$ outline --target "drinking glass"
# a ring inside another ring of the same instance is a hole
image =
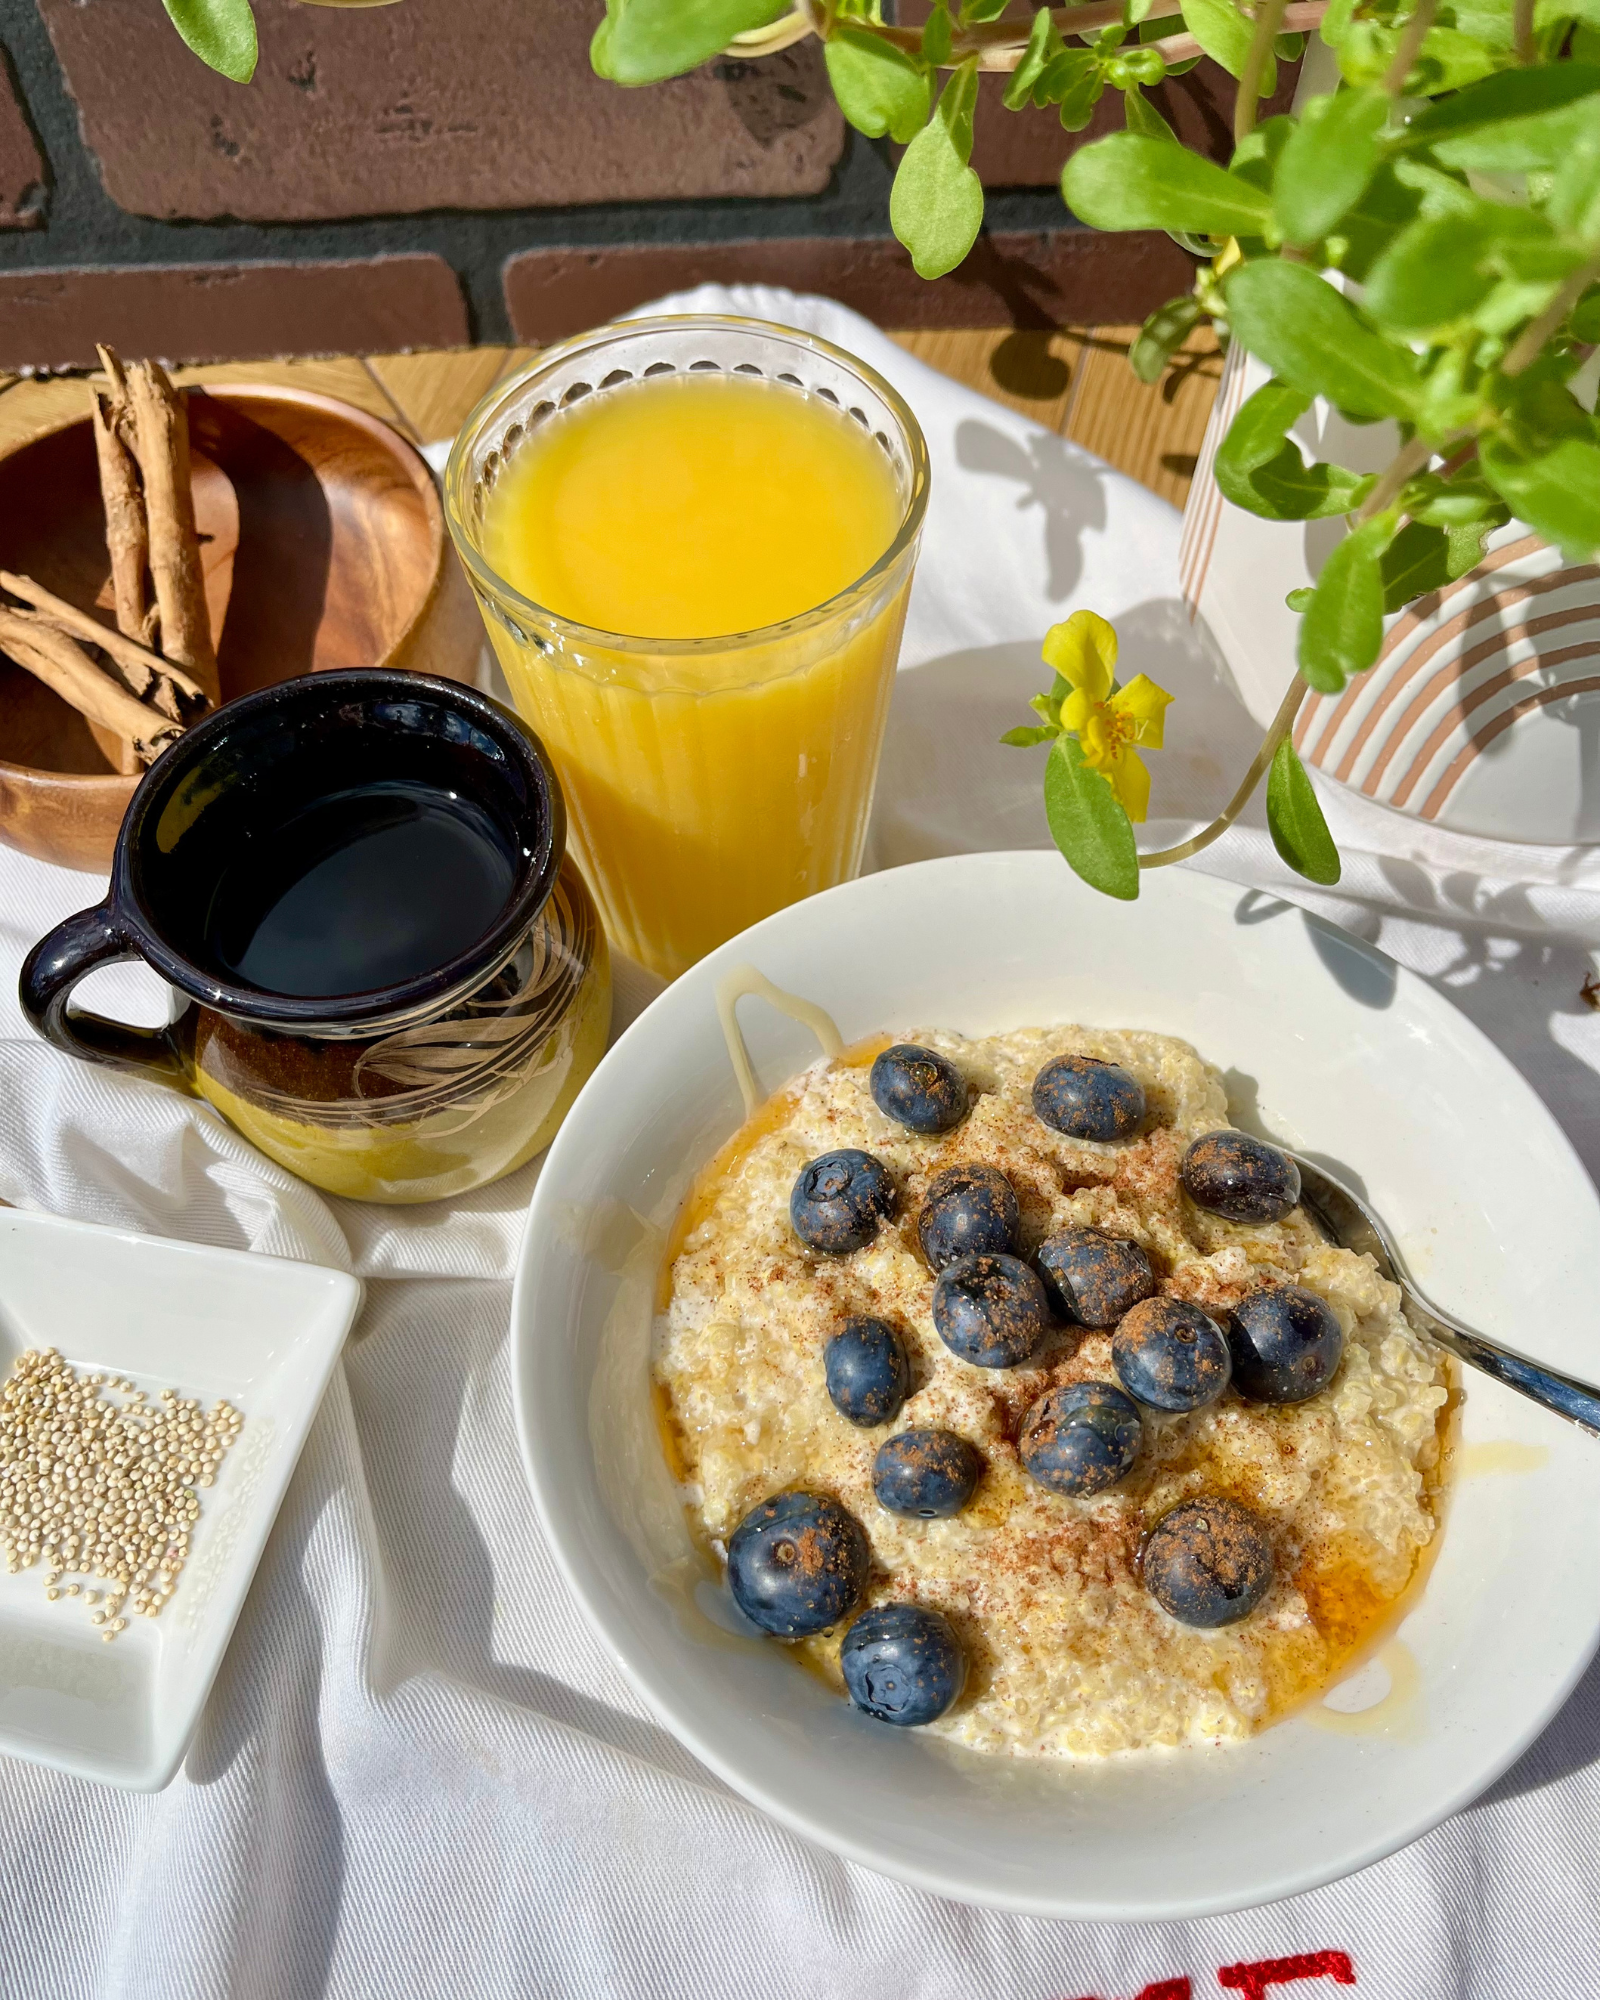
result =
[[[898,393],[868,366],[814,335],[758,321],[698,314],[619,323],[552,349],[483,400],[455,442],[444,479],[447,519],[517,706],[550,752],[566,795],[572,845],[613,942],[636,960],[669,979],[746,926],[799,899],[850,878],[859,867],[929,484],[926,445],[915,418]],[[662,639],[605,632],[561,617],[520,594],[485,557],[484,512],[498,475],[535,432],[582,398],[630,392],[647,378],[716,371],[734,372],[831,406],[875,439],[891,472],[900,514],[892,541],[846,589],[801,614],[754,631],[707,638]]]

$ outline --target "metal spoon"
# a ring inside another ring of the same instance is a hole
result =
[[[1371,1254],[1381,1275],[1400,1286],[1405,1314],[1413,1326],[1464,1361],[1548,1409],[1600,1436],[1600,1390],[1514,1353],[1461,1324],[1423,1296],[1407,1273],[1389,1233],[1364,1202],[1327,1172],[1300,1155],[1291,1154],[1301,1174],[1302,1203],[1332,1241],[1355,1252]]]

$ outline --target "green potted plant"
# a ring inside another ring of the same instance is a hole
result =
[[[1306,692],[1336,693],[1378,658],[1385,614],[1472,570],[1491,531],[1514,518],[1579,562],[1600,550],[1600,424],[1568,386],[1600,332],[1600,0],[1101,0],[1013,15],[1008,0],[938,0],[920,29],[883,21],[878,0],[610,0],[592,45],[595,70],[619,85],[643,86],[689,70],[725,49],[753,57],[816,35],[843,114],[860,133],[900,144],[889,222],[925,278],[959,266],[983,225],[984,192],[970,164],[979,73],[1007,71],[1006,107],[1081,130],[1107,90],[1121,95],[1125,128],[1075,151],[1062,173],[1063,199],[1080,220],[1103,230],[1167,230],[1198,259],[1193,290],[1152,314],[1131,350],[1133,368],[1149,381],[1205,319],[1272,370],[1239,411],[1216,453],[1215,476],[1228,502],[1274,521],[1344,521],[1313,585],[1296,592],[1298,672],[1233,800],[1213,824],[1175,849],[1139,854],[1131,821],[1143,811],[1135,748],[1159,746],[1162,703],[1116,686],[1114,634],[1086,613],[1053,631],[1045,651],[1057,679],[1010,741],[1048,744],[1044,801],[1054,838],[1079,875],[1109,895],[1136,897],[1140,870],[1195,853],[1229,825],[1265,775],[1271,836],[1287,864],[1319,884],[1338,880],[1339,858],[1289,734]],[[1203,54],[1237,79],[1231,160],[1224,166],[1180,145],[1144,90]],[[1291,429],[1319,397],[1347,418],[1395,425],[1395,454],[1378,473],[1308,460]],[[248,75],[255,49],[248,0],[165,0],[196,52],[231,75]],[[1260,123],[1258,107],[1305,33],[1315,33],[1337,58],[1338,86]]]

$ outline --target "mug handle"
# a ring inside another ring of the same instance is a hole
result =
[[[56,1048],[81,1059],[128,1071],[187,1095],[194,1094],[188,1073],[167,1029],[151,1029],[117,1022],[69,1006],[73,989],[92,969],[142,957],[122,928],[109,901],[67,918],[34,947],[23,964],[19,985],[20,1002],[33,1027]]]

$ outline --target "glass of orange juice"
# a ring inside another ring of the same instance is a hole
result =
[[[929,482],[926,446],[914,416],[895,390],[869,367],[814,335],[761,322],[715,315],[624,322],[550,350],[484,400],[456,440],[445,476],[447,518],[517,705],[553,757],[566,795],[572,843],[614,943],[651,969],[670,978],[752,921],[853,875],[859,865]]]

